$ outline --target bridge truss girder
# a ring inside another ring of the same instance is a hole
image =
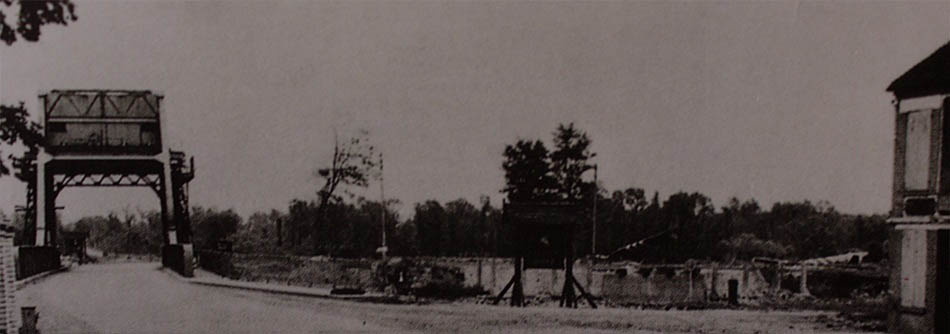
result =
[[[148,186],[162,197],[163,191],[163,186],[160,174],[149,174],[145,173],[131,174],[125,174],[113,173],[111,174],[66,174],[54,175],[53,182],[53,197],[55,198],[61,191],[67,187],[99,187],[106,186],[119,187],[142,186]]]
[[[191,238],[188,196],[188,184],[193,178],[193,160],[185,161],[183,152],[170,152],[168,159],[143,158],[139,159],[84,158],[68,159],[53,159],[45,162],[25,161],[18,177],[27,183],[27,202],[25,208],[25,237],[28,245],[51,245],[56,243],[57,222],[55,220],[56,197],[67,187],[148,187],[154,191],[160,200],[161,206],[164,244],[190,243]],[[38,213],[40,206],[45,212],[45,221],[41,222]],[[39,189],[40,177],[43,178],[43,189]],[[170,187],[170,193],[166,188],[167,183]]]

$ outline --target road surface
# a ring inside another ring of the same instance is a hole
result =
[[[289,306],[263,294],[194,285],[175,278],[171,273],[160,271],[157,263],[116,263],[73,267],[70,271],[49,277],[20,291],[17,302],[23,305],[35,305],[40,313],[40,328],[42,333],[370,333],[389,332],[393,330],[339,314],[315,312],[306,308]]]
[[[283,295],[191,284],[159,269],[158,263],[115,263],[77,266],[68,271],[42,279],[18,291],[18,304],[38,307],[40,314],[40,329],[43,334],[62,333],[414,333],[756,333],[829,333],[836,332],[816,320],[829,314],[812,312],[769,312],[728,310],[682,311],[639,310],[616,308],[580,309],[561,309],[553,307],[514,308],[466,303],[447,303],[424,305],[391,305]]]

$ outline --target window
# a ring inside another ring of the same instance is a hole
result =
[[[931,120],[932,110],[921,110],[912,112],[907,115],[906,130],[905,167],[904,182],[906,190],[928,190],[930,160],[931,132],[932,127]]]

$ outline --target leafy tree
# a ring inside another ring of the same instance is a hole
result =
[[[14,166],[19,165],[28,156],[35,156],[43,140],[41,126],[29,119],[29,115],[22,102],[18,105],[14,106],[0,105],[0,149],[7,148],[11,148],[17,145],[22,145],[26,149],[22,156],[18,157],[12,154],[8,154],[7,158],[12,160]],[[2,158],[0,158],[0,176],[9,175],[11,171]],[[20,175],[19,178],[24,179]]]
[[[542,141],[520,140],[513,145],[505,146],[503,166],[505,173],[506,185],[503,191],[510,201],[561,201],[578,202],[592,195],[596,186],[591,182],[583,180],[582,175],[595,167],[587,162],[596,155],[589,150],[591,142],[585,133],[575,128],[572,122],[568,125],[560,124],[554,134],[555,151],[549,152]]]
[[[550,155],[551,170],[558,185],[558,199],[574,202],[587,198],[594,192],[596,185],[590,181],[583,181],[582,175],[595,167],[588,162],[597,155],[589,150],[591,142],[587,134],[574,127],[573,122],[567,125],[561,124],[554,133],[554,139],[555,149]]]
[[[380,246],[382,234],[381,229],[381,214],[387,214],[386,225],[388,233],[392,234],[398,217],[397,213],[390,210],[379,202],[359,198],[355,204],[343,204],[339,206],[339,210],[334,210],[337,214],[332,216],[334,221],[333,238],[326,243],[333,249],[334,256],[353,257],[370,257],[374,255],[376,248]],[[387,204],[392,204],[396,201],[387,201]]]
[[[480,226],[482,212],[465,199],[459,199],[445,204],[446,219],[446,231],[443,238],[444,248],[449,255],[464,256],[481,254],[481,249],[485,242],[479,239],[485,235]]]
[[[726,240],[721,241],[721,246],[726,250],[727,254],[725,257],[730,263],[737,259],[746,260],[750,260],[754,257],[760,256],[777,258],[781,258],[787,255],[789,251],[789,247],[774,241],[761,240],[751,233],[743,233]]]
[[[271,210],[271,213],[261,212],[256,212],[250,215],[245,223],[241,224],[233,237],[234,241],[234,251],[244,253],[278,253],[279,249],[277,243],[278,238],[276,225],[278,221],[284,218],[282,214],[276,210]]]
[[[624,209],[633,211],[634,212],[640,212],[646,209],[649,203],[646,199],[644,190],[640,188],[631,187],[621,191],[614,191],[613,197],[616,201],[620,201]]]
[[[52,24],[66,25],[71,21],[75,21],[79,18],[74,13],[75,5],[69,0],[0,0],[0,4],[5,7],[0,9],[0,40],[11,46],[19,36],[28,41],[35,42],[39,40],[42,26]],[[11,24],[7,19],[15,1],[20,9],[12,20],[16,23]]]
[[[416,225],[412,220],[396,225],[395,232],[389,240],[388,244],[392,251],[392,255],[413,256],[420,254],[417,229]]]
[[[502,166],[505,172],[506,185],[502,192],[507,194],[508,200],[514,202],[548,200],[554,199],[556,188],[556,182],[552,174],[548,148],[539,140],[532,141],[520,140],[516,144],[506,146],[504,153],[504,160]]]
[[[241,217],[231,209],[224,211],[219,211],[216,209],[207,209],[200,207],[194,207],[191,212],[191,216],[193,231],[194,244],[200,249],[214,248],[219,241],[231,241],[231,237],[237,232],[238,228],[241,224]]]
[[[286,237],[284,240],[285,247],[294,253],[300,254],[305,253],[303,250],[307,241],[311,239],[311,234],[313,234],[313,224],[316,220],[316,205],[312,202],[304,201],[295,199],[291,203],[288,209],[288,213],[287,218],[284,222],[284,233]]]
[[[420,254],[436,256],[445,255],[446,251],[442,248],[447,245],[443,240],[443,234],[445,233],[446,217],[445,210],[440,203],[434,200],[430,200],[423,203],[416,204],[414,216],[412,220],[417,234],[417,248]]]
[[[135,215],[126,209],[119,213],[111,212],[105,217],[99,216],[84,217],[70,225],[62,227],[66,231],[70,231],[87,233],[88,237],[87,241],[89,247],[98,249],[106,253],[119,254],[159,254],[163,239],[160,213],[156,211],[140,211]]]
[[[655,255],[662,256],[674,262],[680,262],[688,259],[705,257],[710,249],[717,244],[719,240],[715,240],[713,233],[715,229],[709,225],[715,212],[710,199],[699,193],[690,193],[680,192],[670,196],[664,203],[659,213],[661,221],[667,222],[670,240],[658,244],[659,249],[654,249]]]

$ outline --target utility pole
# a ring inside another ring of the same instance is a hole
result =
[[[385,200],[384,189],[383,166],[383,155],[380,151],[380,194],[381,202],[380,200],[381,210],[381,229],[382,233],[381,242],[381,246],[378,251],[381,253],[382,260],[386,260],[388,248],[386,242],[386,218],[387,208]]]
[[[596,234],[597,226],[596,222],[597,216],[597,199],[599,191],[598,184],[598,167],[596,164],[593,166],[594,174],[594,194],[593,198],[592,219],[592,247],[591,256],[596,256]]]

